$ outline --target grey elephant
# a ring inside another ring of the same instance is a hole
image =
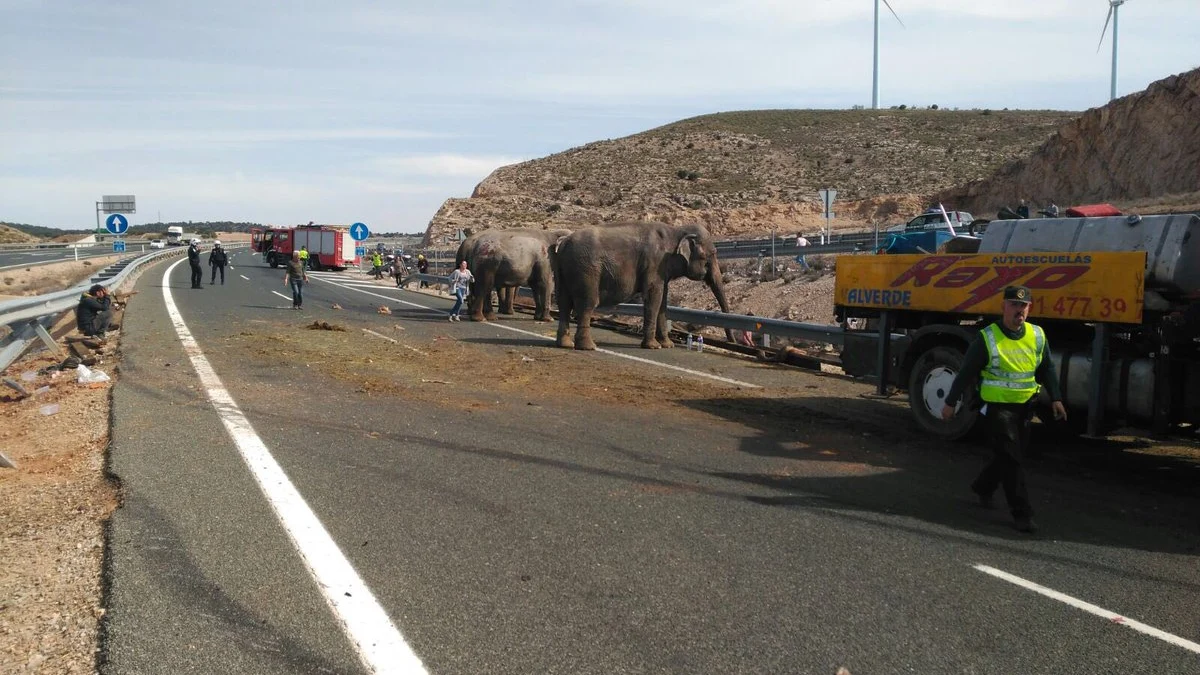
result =
[[[476,321],[494,320],[491,295],[495,290],[499,297],[502,313],[511,314],[517,287],[528,286],[533,290],[535,305],[535,321],[549,321],[549,309],[553,278],[548,249],[559,239],[569,234],[569,230],[518,229],[490,230],[472,236],[463,241],[456,256],[456,263],[465,259],[476,280],[472,288],[470,310],[471,318]]]
[[[729,312],[719,263],[711,235],[699,224],[676,226],[654,222],[628,222],[579,230],[557,241],[552,254],[559,311],[557,346],[585,350],[597,348],[589,331],[595,308],[627,302],[640,293],[644,302],[643,349],[671,348],[666,313],[669,281],[681,277],[705,281],[713,293],[722,311]],[[573,343],[567,336],[572,312],[578,322]]]

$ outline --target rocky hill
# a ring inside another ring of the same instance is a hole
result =
[[[816,190],[828,186],[839,190],[835,226],[861,228],[875,221],[895,221],[921,209],[929,194],[987,176],[1038,147],[1060,127],[1078,118],[1077,112],[895,109],[842,111],[778,110],[720,113],[688,119],[620,139],[600,141],[543,158],[499,168],[479,184],[469,199],[448,199],[433,218],[426,233],[426,244],[442,243],[460,228],[476,230],[494,227],[568,227],[627,218],[647,218],[669,222],[702,222],[718,236],[769,232],[773,225],[782,232],[813,231],[823,226]]]
[[[0,223],[0,244],[5,244],[35,242],[40,241],[39,237],[32,236],[14,228],[10,227],[6,224]]]
[[[1146,90],[1117,99],[1104,107],[1093,109],[1058,130],[1027,157],[1010,162],[992,176],[940,194],[940,198],[978,214],[991,212],[1022,197],[1040,206],[1053,199],[1058,205],[1103,202],[1111,202],[1129,210],[1194,210],[1200,203],[1200,68],[1152,83]]]

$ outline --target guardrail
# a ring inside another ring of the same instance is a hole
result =
[[[26,298],[19,298],[0,303],[0,323],[11,327],[7,345],[0,351],[0,372],[4,371],[29,345],[35,339],[49,340],[49,335],[45,331],[44,320],[76,307],[83,290],[95,284],[108,288],[117,287],[142,265],[170,256],[186,253],[187,248],[175,247],[141,254],[115,264],[106,269],[121,265],[120,271],[105,278],[105,270],[98,271],[99,281],[89,279],[63,291]],[[240,244],[231,244],[228,248],[240,248]]]

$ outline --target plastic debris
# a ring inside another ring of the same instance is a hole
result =
[[[33,371],[25,371],[20,376],[22,381],[26,382],[30,382],[34,381],[37,377],[37,373]]]
[[[60,405],[56,403],[51,403],[53,404],[48,404],[41,407],[39,409],[40,414],[44,416],[51,416],[56,414],[61,411]]]
[[[40,395],[48,393],[50,389],[49,385],[45,385],[35,390],[34,395]]]
[[[89,369],[86,365],[81,364],[76,368],[77,376],[77,381],[81,384],[86,384],[101,383],[110,381],[110,377],[102,371]]]

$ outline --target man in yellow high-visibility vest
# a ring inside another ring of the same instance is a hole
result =
[[[1004,290],[1002,319],[983,328],[968,348],[963,364],[946,396],[942,412],[943,420],[953,418],[962,393],[978,379],[980,399],[984,402],[985,421],[994,457],[970,487],[983,506],[991,508],[993,492],[1002,485],[1017,530],[1029,533],[1036,531],[1022,467],[1029,441],[1031,417],[1040,385],[1045,387],[1050,398],[1055,419],[1066,420],[1066,413],[1044,331],[1027,320],[1032,300],[1031,290],[1023,286],[1009,286]]]
[[[307,270],[309,269],[309,252],[306,246],[302,246],[301,250],[299,252],[299,258],[302,269]]]

